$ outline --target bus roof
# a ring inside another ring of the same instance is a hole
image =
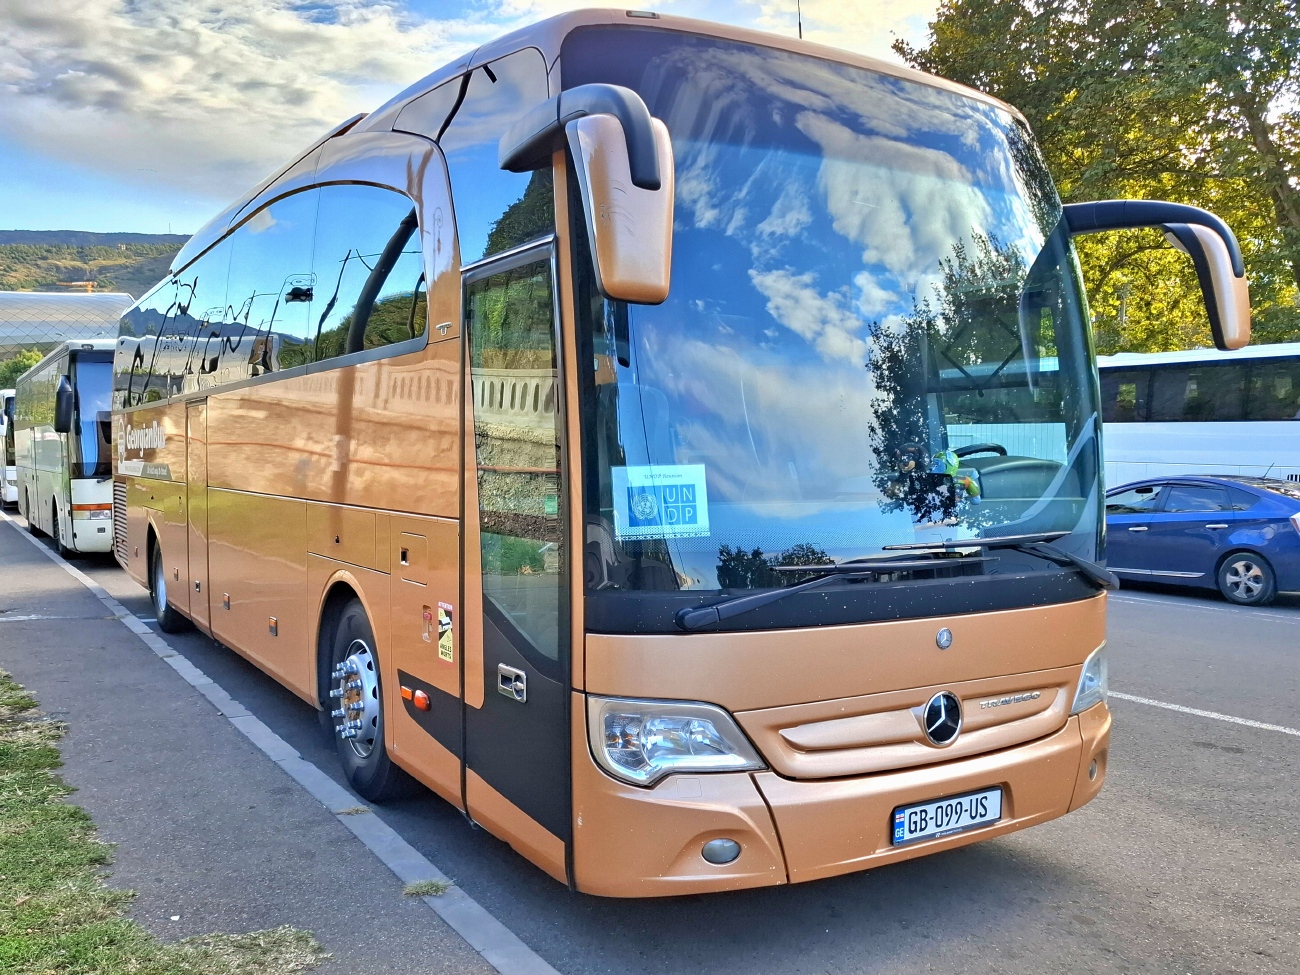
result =
[[[1199,349],[1150,353],[1119,353],[1108,356],[1098,356],[1097,360],[1099,369],[1114,368],[1128,368],[1169,364],[1197,363],[1267,358],[1300,357],[1300,342],[1252,345],[1236,351],[1222,351],[1215,349]]]
[[[60,343],[51,350],[37,363],[24,373],[16,380],[16,384],[21,384],[26,378],[42,368],[47,363],[65,353],[89,351],[100,351],[113,352],[116,347],[116,339],[88,339],[86,340],[69,340]]]
[[[415,82],[368,115],[357,116],[342,123],[286,161],[286,165],[224,209],[195,233],[174,258],[170,270],[173,274],[185,267],[218,241],[248,207],[307,156],[328,140],[354,133],[392,131],[399,114],[407,104],[447,80],[497,58],[528,47],[539,49],[549,70],[554,71],[565,36],[578,27],[623,24],[711,36],[809,55],[928,85],[994,105],[1024,120],[1017,109],[983,92],[911,68],[792,37],[695,19],[621,8],[591,8],[556,15],[497,38]],[[558,78],[551,81],[552,91],[558,91]],[[437,133],[426,133],[432,139]]]

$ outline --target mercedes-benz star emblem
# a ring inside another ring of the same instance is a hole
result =
[[[936,643],[939,649],[945,650],[951,647],[953,640],[953,634],[949,628],[945,627],[937,631],[936,639]]]
[[[923,720],[925,733],[930,742],[940,747],[949,745],[957,739],[962,725],[961,705],[959,700],[951,691],[943,691],[934,695],[927,703],[923,712]]]

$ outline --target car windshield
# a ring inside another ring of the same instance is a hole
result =
[[[1000,106],[930,85],[794,53],[667,31],[597,28],[574,32],[563,49],[564,86],[616,82],[638,91],[670,130],[676,164],[676,206],[671,295],[657,307],[586,300],[583,418],[587,584],[592,589],[657,590],[751,589],[781,585],[791,577],[776,569],[880,554],[892,545],[996,535],[1067,531],[1056,544],[1082,558],[1096,558],[1099,526],[1097,395],[1077,266],[1054,189],[1025,127]]]

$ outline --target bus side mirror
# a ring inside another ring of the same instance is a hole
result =
[[[1118,200],[1064,205],[1063,215],[1071,235],[1122,229],[1160,228],[1171,244],[1193,259],[1216,347],[1225,351],[1240,349],[1249,343],[1251,333],[1249,291],[1241,250],[1234,234],[1224,221],[1209,211],[1188,205],[1157,201]]]
[[[1222,350],[1240,349],[1249,343],[1251,332],[1249,289],[1245,275],[1236,276],[1233,272],[1231,255],[1223,241],[1216,233],[1204,227],[1190,224],[1169,224],[1164,227],[1166,240],[1193,260],[1204,299],[1216,347]]]
[[[627,148],[620,121],[612,115],[596,114],[570,121],[566,127],[581,195],[598,290],[607,298],[642,304],[659,304],[666,300],[670,288],[674,202],[674,165],[668,128],[658,119],[651,119],[662,182],[657,189],[641,189],[632,182]]]
[[[74,409],[74,396],[72,387],[67,377],[61,377],[56,392],[55,400],[54,423],[55,432],[62,434],[68,433],[72,430]]]
[[[499,166],[506,171],[524,172],[549,164],[550,155],[567,142],[574,159],[598,289],[606,298],[643,304],[661,304],[667,297],[670,285],[674,187],[674,164],[670,138],[664,123],[651,117],[643,100],[634,91],[617,85],[589,84],[570,89],[527,112],[502,136],[499,146]]]

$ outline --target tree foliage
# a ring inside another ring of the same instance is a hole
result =
[[[0,361],[0,389],[13,389],[19,377],[42,359],[42,353],[34,349],[20,351],[10,357]]]
[[[1250,279],[1257,342],[1300,339],[1300,43],[1300,0],[943,0],[932,24],[928,46],[917,48],[900,41],[894,47],[912,66],[971,85],[1017,106],[1030,120],[1065,201],[1119,198],[1165,199],[1207,207],[1225,218],[1241,240]],[[1155,230],[1079,237],[1078,243],[1101,351],[1168,349],[1210,344],[1209,330],[1191,261],[1167,246]]]

